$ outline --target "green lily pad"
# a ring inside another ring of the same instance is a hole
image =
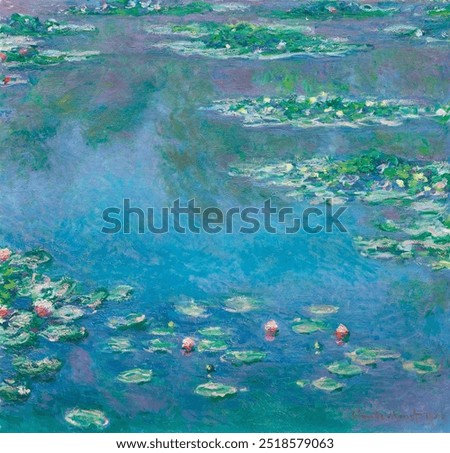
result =
[[[116,289],[111,290],[107,298],[112,301],[119,302],[125,301],[130,299],[132,296],[134,291],[132,287],[127,285],[120,285],[115,288]]]
[[[201,32],[196,34],[195,39],[187,41],[162,41],[155,45],[157,47],[168,48],[178,53],[186,55],[202,55],[208,57],[227,59],[234,58],[266,59],[283,58],[301,55],[312,56],[318,56],[322,55],[335,56],[344,55],[351,52],[369,50],[370,46],[362,44],[351,44],[305,32],[305,27],[301,27],[274,25],[263,25],[244,22],[234,23],[235,24],[211,23],[202,27],[193,26],[190,30],[184,29],[184,34],[188,31],[194,32],[200,28]],[[175,34],[180,34],[180,28],[176,26],[171,28]]]
[[[152,335],[159,336],[170,336],[174,335],[174,329],[170,327],[155,327],[157,328],[153,328],[150,332]]]
[[[298,318],[294,321],[294,325],[292,326],[292,330],[297,333],[302,334],[310,334],[315,332],[324,330],[326,326],[323,322],[319,321],[312,320],[304,318],[302,319]]]
[[[184,301],[179,303],[175,306],[175,310],[179,313],[183,314],[183,315],[195,318],[205,318],[210,316],[205,308],[197,304],[192,300]]]
[[[375,5],[368,4],[364,4],[354,1],[326,0],[315,0],[286,11],[272,11],[271,16],[282,19],[325,20],[330,20],[342,18],[362,19],[374,17],[382,17],[391,15],[400,10],[396,8],[381,8]]]
[[[329,393],[339,391],[343,389],[344,385],[330,378],[326,377],[322,377],[312,382],[313,386],[318,389]]]
[[[336,362],[326,367],[329,372],[335,374],[339,376],[347,377],[351,377],[356,376],[362,373],[362,368],[357,365],[350,364],[346,362]]]
[[[333,314],[338,312],[339,308],[331,305],[313,305],[309,307],[309,310],[312,314],[317,315],[324,315]]]
[[[344,354],[354,362],[361,365],[375,365],[379,361],[394,360],[400,358],[400,354],[394,351],[378,348],[371,349],[369,348],[359,348],[354,351],[350,353]]]
[[[217,352],[226,350],[228,347],[227,343],[224,340],[220,339],[201,339],[198,345],[198,351],[201,352]]]
[[[89,307],[93,309],[95,309],[101,306],[108,298],[109,294],[108,290],[107,290],[103,288],[99,288],[90,294],[86,296],[82,296],[79,300],[80,303]]]
[[[224,310],[234,313],[244,313],[256,310],[261,308],[261,302],[258,300],[250,297],[244,296],[236,296],[225,300],[224,305]]]
[[[221,337],[226,336],[229,334],[220,327],[207,327],[205,328],[199,329],[198,333],[201,335],[208,337]]]
[[[107,324],[110,328],[116,329],[120,329],[139,328],[144,326],[146,322],[146,316],[143,314],[136,314],[132,313],[124,317],[114,317],[110,318]]]
[[[106,15],[129,16],[184,16],[194,14],[201,14],[213,11],[213,5],[203,1],[193,1],[185,4],[163,5],[149,1],[138,2],[132,1],[114,0],[110,0],[102,6],[97,7],[77,6],[69,8],[68,13],[79,15]]]
[[[54,258],[47,252],[43,250],[34,250],[25,253],[21,256],[15,257],[12,261],[13,263],[33,269],[38,266],[50,263]]]
[[[33,313],[25,311],[18,311],[13,314],[9,320],[8,324],[10,328],[17,329],[28,329],[36,326],[37,321],[37,317]]]
[[[398,126],[408,119],[429,118],[440,123],[446,123],[450,118],[450,105],[434,106],[419,105],[403,100],[384,100],[380,101],[375,99],[348,99],[323,93],[313,97],[293,96],[282,98],[267,97],[230,99],[216,101],[210,109],[223,115],[242,118],[245,125],[253,127],[271,126],[284,124],[302,128],[321,127],[361,127],[375,125]],[[391,174],[388,170],[387,175]]]
[[[25,386],[21,385],[13,385],[2,383],[0,386],[0,399],[13,402],[16,401],[24,401],[30,396],[31,390]]]
[[[36,335],[32,332],[22,331],[0,331],[0,347],[7,349],[18,349],[29,346],[35,343],[36,339]]]
[[[146,383],[151,381],[153,373],[152,370],[148,370],[137,368],[125,371],[119,374],[117,378],[121,382],[129,384],[141,384]]]
[[[119,353],[123,353],[132,352],[135,350],[132,343],[130,339],[125,337],[111,337],[108,341],[104,350],[108,352]]]
[[[144,349],[149,352],[156,353],[172,353],[173,349],[176,348],[177,345],[172,342],[162,340],[162,339],[159,338],[150,340],[146,343],[146,347]]]
[[[83,429],[103,429],[107,427],[109,423],[109,421],[103,412],[96,410],[92,410],[80,409],[76,408],[66,412],[65,417],[65,421],[70,424],[78,428]]]
[[[420,375],[437,372],[440,368],[439,364],[433,359],[429,358],[424,360],[418,361],[405,361],[403,364],[403,368],[408,371],[414,372]]]
[[[311,383],[309,382],[311,381],[305,380],[297,380],[296,383],[299,387],[304,388]]]
[[[51,325],[39,334],[46,339],[51,342],[76,342],[80,341],[88,336],[88,332],[84,327],[80,327],[68,325]]]
[[[223,398],[234,395],[238,392],[237,388],[235,387],[219,383],[211,382],[199,385],[195,390],[195,393],[201,396],[212,398]]]
[[[79,319],[83,317],[85,313],[82,309],[71,305],[67,305],[58,309],[53,312],[52,317],[64,323],[69,323]]]
[[[15,357],[12,362],[14,367],[19,374],[27,376],[34,377],[42,375],[52,374],[58,372],[62,367],[62,363],[59,359],[46,357],[43,359],[34,361],[29,359],[25,357]]]
[[[236,366],[247,365],[263,361],[267,356],[266,352],[250,351],[231,351],[224,354],[221,358],[221,360],[232,364]]]

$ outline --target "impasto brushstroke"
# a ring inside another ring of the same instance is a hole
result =
[[[233,0],[1,0],[0,13],[0,432],[446,432],[450,427],[449,383],[450,237],[449,190],[450,48],[450,3],[445,0],[378,1],[294,0],[277,1]]]

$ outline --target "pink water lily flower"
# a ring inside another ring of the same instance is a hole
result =
[[[12,252],[7,248],[2,248],[4,249],[0,249],[0,262],[4,262],[10,259]]]
[[[182,344],[182,349],[187,352],[191,352],[194,350],[195,346],[195,342],[192,338],[188,337],[187,337],[183,339]]]

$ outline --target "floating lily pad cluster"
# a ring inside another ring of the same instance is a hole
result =
[[[408,101],[367,99],[363,100],[352,100],[326,93],[322,93],[317,96],[310,97],[293,95],[285,98],[269,97],[248,98],[216,101],[211,109],[227,116],[234,116],[242,118],[246,126],[270,126],[289,125],[303,128],[325,126],[344,126],[353,128],[378,124],[390,126],[397,126],[401,124],[407,119],[415,119],[423,117],[430,118],[444,124],[450,120],[450,105],[430,106],[421,106]]]
[[[450,222],[447,202],[450,184],[450,167],[448,163],[442,162],[421,163],[410,161],[376,151],[368,151],[347,160],[340,160],[323,157],[296,161],[268,163],[245,163],[231,168],[230,175],[251,178],[258,184],[268,187],[276,187],[288,197],[299,199],[307,198],[313,205],[331,200],[338,205],[353,200],[386,208],[393,205],[403,210],[404,215],[395,220],[387,218],[377,224],[384,237],[369,239],[359,237],[355,239],[356,246],[364,256],[376,258],[427,258],[436,269],[448,268],[450,260]]]
[[[75,280],[65,277],[54,280],[43,273],[52,261],[52,257],[45,250],[35,250],[21,254],[13,252],[9,249],[3,247],[0,251],[0,347],[6,354],[3,360],[2,371],[11,373],[11,376],[4,376],[4,381],[0,386],[0,399],[11,401],[22,401],[31,394],[30,384],[32,379],[46,380],[51,379],[59,372],[63,365],[63,359],[51,356],[42,356],[41,348],[51,349],[51,343],[70,343],[82,341],[88,334],[87,328],[78,324],[80,320],[94,313],[109,297],[108,289],[100,289],[88,294],[80,292],[80,286]],[[116,289],[111,294],[118,294]]]
[[[158,15],[183,16],[194,14],[201,14],[212,11],[214,6],[209,3],[201,1],[197,1],[181,4],[167,4],[150,0],[149,1],[129,0],[110,0],[105,2],[100,7],[91,7],[83,6],[70,8],[67,12],[71,14],[84,15],[108,15],[131,16]]]
[[[60,34],[68,34],[76,32],[92,32],[97,30],[93,25],[84,25],[70,24],[63,22],[59,22],[53,19],[43,22],[37,17],[15,13],[4,23],[0,24],[0,33],[3,34],[17,36],[23,36],[46,37],[47,35]]]
[[[244,22],[233,24],[222,24],[218,23],[200,24],[177,25],[162,27],[147,27],[147,31],[151,33],[161,33],[166,34],[170,31],[174,34],[179,34],[192,37],[191,41],[173,41],[161,42],[155,46],[169,48],[179,53],[189,55],[194,54],[218,58],[248,58],[261,59],[282,58],[300,55],[321,56],[319,55],[340,56],[351,52],[371,49],[368,45],[353,44],[345,42],[341,39],[333,39],[304,33],[305,27],[285,27],[278,25],[260,25]]]
[[[43,21],[36,17],[15,13],[4,23],[0,23],[0,61],[5,68],[27,66],[43,66],[56,65],[65,62],[71,62],[82,61],[100,54],[95,51],[65,51],[42,48],[41,43],[35,38],[46,38],[55,35],[63,35],[81,32],[92,32],[96,30],[94,26],[62,23],[52,20]],[[19,75],[5,73],[0,79],[4,86],[10,86],[27,82]]]
[[[326,20],[338,18],[344,18],[363,19],[367,18],[388,16],[393,14],[399,10],[396,8],[385,8],[372,4],[368,4],[351,1],[341,1],[320,0],[316,1],[311,1],[305,4],[286,11],[273,11],[272,16],[283,19],[309,19]]]
[[[386,26],[388,27],[383,28],[383,32],[398,38],[408,39],[412,41],[431,43],[444,43],[449,41],[450,37],[450,23],[445,20],[432,20],[428,19],[419,24],[397,24]]]
[[[379,347],[374,348],[366,347],[360,347],[350,352],[346,352],[343,360],[332,362],[325,366],[329,374],[334,375],[335,379],[329,376],[323,376],[312,381],[303,379],[299,379],[296,383],[299,387],[304,388],[311,387],[329,393],[337,392],[342,390],[346,387],[346,383],[342,381],[370,372],[370,367],[375,367],[380,363],[393,360],[401,360],[402,364],[404,370],[416,373],[418,375],[423,375],[440,372],[440,364],[430,356],[421,360],[403,360],[400,353],[392,350]],[[295,318],[293,322],[292,328],[294,332],[305,335],[318,334],[329,329],[329,325],[321,321],[302,318]],[[315,346],[316,351],[323,349],[316,346],[321,344],[316,341]],[[330,315],[336,312],[322,312],[322,315]]]
[[[450,5],[446,4],[430,7],[428,8],[427,13],[430,17],[437,18],[450,18]]]

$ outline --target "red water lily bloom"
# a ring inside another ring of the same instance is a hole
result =
[[[192,352],[195,347],[195,342],[192,338],[188,337],[187,337],[183,339],[182,344],[182,349],[187,352]]]

